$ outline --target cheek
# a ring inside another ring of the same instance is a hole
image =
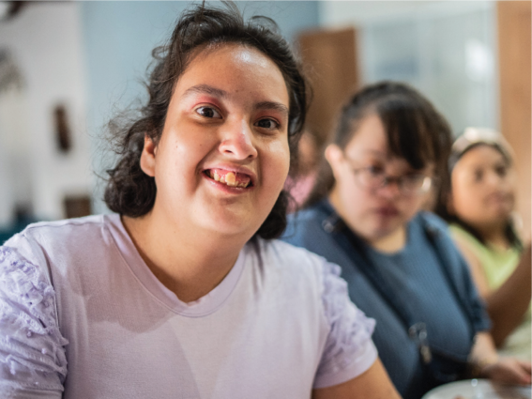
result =
[[[168,184],[176,190],[181,190],[184,184],[195,185],[195,180],[190,178],[196,175],[196,169],[198,164],[205,155],[204,147],[206,143],[198,143],[198,140],[188,140],[182,137],[177,137],[171,140],[166,140],[165,145],[157,155],[156,159],[157,163],[158,174],[166,176],[169,180]]]
[[[517,182],[515,174],[511,173],[506,178],[502,183],[502,188],[510,195],[514,196],[516,191],[517,183]]]
[[[423,195],[419,195],[407,200],[407,201],[404,207],[404,212],[405,218],[404,216],[405,221],[408,221],[421,210],[426,202],[430,200],[430,194],[425,194]]]
[[[290,153],[288,143],[279,140],[268,144],[268,145],[264,152],[264,167],[263,171],[265,180],[267,180],[273,185],[283,186],[289,171],[290,161]]]
[[[451,177],[452,197],[452,206],[456,213],[467,212],[472,206],[477,207],[477,205],[473,205],[478,202],[480,196],[478,184],[477,186],[470,175],[469,176],[461,170],[459,169],[454,171]]]
[[[372,200],[373,196],[370,190],[362,189],[357,185],[352,182],[348,183],[340,183],[339,188],[344,206],[349,213],[353,215],[356,214],[365,214],[367,209],[375,202]]]
[[[468,213],[477,210],[481,204],[481,194],[478,189],[476,190],[470,185],[464,184],[463,183],[455,185],[453,192],[453,206],[455,210],[458,214],[463,213]]]

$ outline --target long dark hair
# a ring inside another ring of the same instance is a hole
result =
[[[297,144],[305,119],[307,107],[307,83],[301,72],[300,64],[292,52],[288,43],[278,32],[274,21],[265,17],[254,17],[246,23],[234,3],[225,3],[225,9],[220,9],[199,5],[185,12],[180,18],[168,43],[153,50],[155,62],[147,84],[149,95],[148,103],[140,109],[140,117],[131,123],[125,125],[116,119],[109,124],[115,143],[115,152],[120,156],[115,167],[107,171],[109,177],[104,195],[104,199],[109,209],[122,215],[137,217],[147,214],[153,207],[157,191],[154,179],[143,172],[140,167],[140,159],[146,135],[157,144],[161,136],[168,108],[175,84],[197,52],[208,46],[230,43],[239,44],[257,49],[267,56],[278,66],[285,80],[289,96],[289,118],[288,135],[291,167],[297,163]],[[287,194],[283,189],[272,210],[255,235],[268,239],[279,237],[286,227]]]
[[[364,87],[353,95],[342,108],[334,134],[331,141],[343,150],[348,145],[355,134],[362,120],[368,115],[375,114],[379,116],[387,134],[389,147],[393,154],[404,159],[415,169],[421,169],[431,162],[435,163],[435,179],[438,186],[449,185],[449,180],[446,165],[452,142],[451,130],[446,120],[434,107],[429,101],[416,90],[408,85],[403,83],[384,81]],[[324,158],[320,164],[316,183],[305,205],[310,206],[327,196],[334,186],[335,180],[330,166]]]

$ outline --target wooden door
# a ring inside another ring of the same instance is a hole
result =
[[[313,89],[313,99],[308,113],[307,122],[308,126],[316,131],[325,142],[328,137],[341,104],[357,89],[360,83],[356,54],[356,32],[354,28],[349,28],[338,30],[323,30],[304,32],[298,36],[298,43],[302,59]]]
[[[532,9],[530,1],[498,1],[497,7],[499,54],[500,90],[500,124],[502,133],[513,148],[515,153],[515,164],[518,175],[518,184],[517,209],[523,219],[524,233],[530,236],[531,226],[531,123],[531,75],[532,71],[531,62],[531,13]]]

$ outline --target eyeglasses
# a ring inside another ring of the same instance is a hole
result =
[[[371,166],[367,167],[351,168],[358,184],[363,188],[375,189],[380,188],[395,182],[402,195],[418,195],[428,192],[432,186],[434,179],[429,176],[419,173],[408,174],[401,176],[390,176],[386,174],[382,168]]]

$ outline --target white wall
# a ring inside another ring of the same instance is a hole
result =
[[[405,81],[417,88],[430,99],[447,118],[456,134],[471,125],[498,128],[498,96],[495,1],[320,1],[321,27],[328,28],[354,26],[358,27],[358,45],[363,82],[369,83],[384,79]]]
[[[0,226],[8,226],[15,222],[13,210],[18,205],[28,205],[32,203],[32,196],[31,163],[28,159],[29,145],[27,113],[27,103],[26,92],[16,85],[10,84],[8,88],[3,90],[0,94],[0,185],[1,189],[0,204]]]
[[[0,156],[12,159],[0,161],[0,182],[3,190],[7,175],[11,180],[11,185],[7,184],[7,190],[11,190],[11,195],[0,196],[0,211],[9,201],[24,200],[24,196],[30,196],[34,214],[40,219],[55,219],[63,217],[62,198],[69,194],[91,194],[90,152],[85,119],[85,92],[80,21],[80,2],[44,3],[30,3],[15,19],[0,23],[0,47],[9,49],[21,70],[25,84],[22,93],[17,101],[0,101],[0,115],[3,119],[0,125],[1,149]],[[65,105],[72,136],[72,147],[69,153],[62,153],[58,150],[55,139],[53,109],[59,102]]]
[[[346,26],[356,25],[361,26],[368,23],[377,22],[381,22],[389,20],[393,21],[398,19],[414,17],[419,18],[434,16],[447,16],[460,14],[466,11],[477,10],[495,3],[495,1],[485,0],[461,1],[450,0],[430,1],[425,0],[409,1],[396,0],[388,1],[373,1],[344,0],[340,1],[322,1],[319,3],[320,23],[323,27]]]

